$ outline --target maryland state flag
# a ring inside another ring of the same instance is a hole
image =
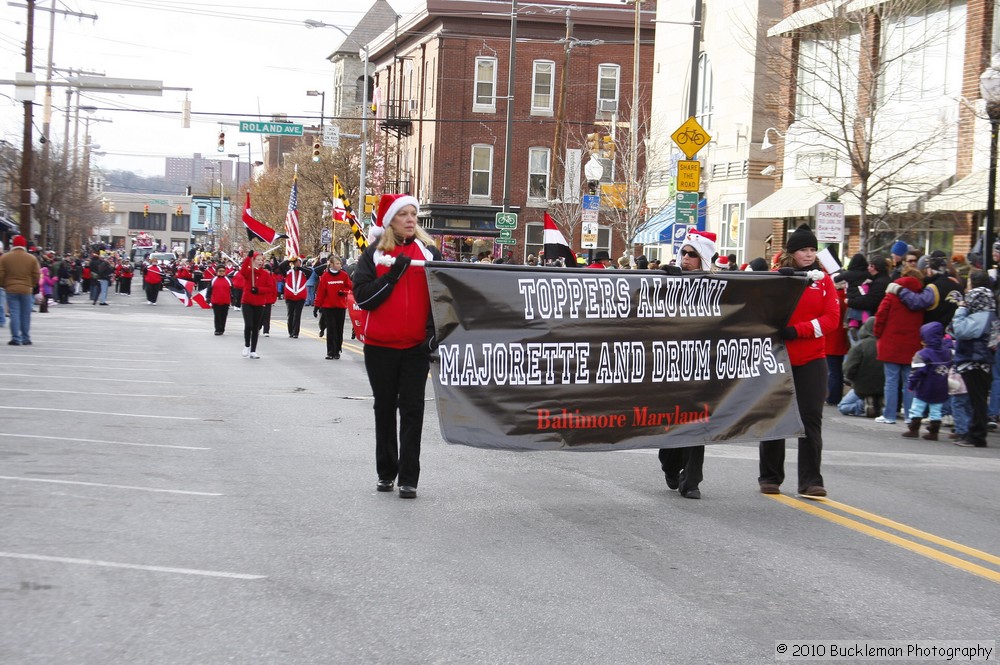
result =
[[[333,186],[333,198],[335,202],[339,200],[342,204],[345,212],[345,220],[349,223],[357,245],[359,249],[363,251],[368,245],[367,239],[359,223],[344,189],[336,175],[334,175]]]
[[[251,212],[250,201],[250,192],[248,191],[246,195],[246,202],[242,217],[242,220],[246,229],[249,240],[258,239],[268,244],[273,244],[275,240],[289,237],[285,234],[282,234],[264,224],[253,217]]]

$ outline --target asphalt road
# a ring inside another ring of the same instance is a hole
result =
[[[0,664],[442,663],[775,663],[777,640],[994,641],[1000,624],[1000,434],[983,450],[898,437],[904,428],[826,413],[824,467],[829,501],[759,495],[755,446],[719,445],[708,448],[702,501],[685,500],[666,488],[654,451],[582,454],[497,452],[443,443],[430,388],[418,500],[376,493],[370,392],[359,345],[350,341],[341,361],[327,361],[312,318],[299,340],[286,337],[283,303],[276,304],[271,338],[261,339],[259,361],[241,358],[241,314],[233,312],[225,336],[212,336],[211,312],[182,308],[166,291],[156,307],[112,294],[110,308],[76,303],[33,316],[33,347],[0,347]],[[788,472],[794,480],[794,449],[789,450]]]

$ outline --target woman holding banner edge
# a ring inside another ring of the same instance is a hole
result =
[[[828,372],[824,337],[840,325],[840,311],[835,285],[827,273],[811,282],[802,295],[786,326],[778,334],[785,342],[791,366],[797,406],[806,435],[798,439],[798,494],[808,498],[819,498],[827,495],[820,469],[822,446],[822,417],[828,382]],[[822,268],[817,259],[817,238],[809,227],[803,223],[788,238],[785,251],[779,259],[779,272],[818,271]],[[784,475],[785,440],[778,439],[759,442],[759,489],[763,494],[779,494]]]
[[[431,238],[418,224],[419,202],[414,196],[385,194],[379,200],[377,213],[369,237],[369,246],[359,259],[353,277],[353,294],[358,307],[369,312],[364,328],[364,350],[365,364],[374,397],[373,411],[375,416],[377,492],[391,492],[397,479],[400,498],[415,499],[420,471],[419,460],[424,410],[425,391],[430,359],[430,346],[434,333],[426,275],[423,266],[411,266],[411,260],[439,260],[440,255]],[[391,265],[383,262],[388,256],[393,258]],[[399,415],[398,434],[396,424],[397,410]]]

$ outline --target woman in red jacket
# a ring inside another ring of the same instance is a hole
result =
[[[263,268],[264,254],[250,250],[241,267],[240,273],[245,283],[241,308],[244,320],[244,347],[242,353],[243,357],[256,359],[260,357],[256,350],[259,332],[261,328],[266,304],[273,303],[276,298],[276,288],[273,274]]]
[[[145,268],[143,278],[145,291],[147,299],[147,304],[155,305],[162,285],[164,273],[156,258],[150,259],[150,265]]]
[[[914,267],[904,264],[903,275],[892,284],[899,284],[898,288],[890,286],[877,311],[874,332],[877,342],[877,359],[882,362],[885,375],[884,394],[884,413],[875,419],[876,423],[895,424],[899,408],[900,390],[903,396],[904,416],[907,422],[913,394],[908,388],[908,380],[912,358],[922,347],[920,332],[924,319],[924,310],[909,310],[896,294],[899,288],[905,288],[918,293],[923,290],[922,273]]]
[[[220,266],[217,272],[210,282],[210,299],[214,315],[214,334],[218,336],[224,334],[229,310],[232,300],[232,279],[227,275],[228,271],[225,266]]]
[[[419,203],[414,196],[385,194],[380,199],[369,245],[358,261],[354,274],[354,294],[358,307],[370,312],[363,332],[365,363],[374,398],[376,448],[377,492],[391,492],[398,476],[399,498],[415,498],[420,469],[419,459],[424,409],[424,399],[433,329],[427,280],[423,266],[411,266],[411,260],[437,260],[440,256],[429,235],[418,224]],[[381,264],[382,257],[394,257],[391,266]],[[398,447],[396,423],[397,409],[399,414]]]
[[[323,325],[327,330],[327,352],[326,359],[339,359],[342,350],[343,336],[348,294],[352,289],[352,280],[342,268],[342,260],[336,256],[331,256],[327,264],[327,269],[318,278],[314,307],[314,318],[322,309]]]
[[[823,273],[816,258],[818,241],[808,225],[801,225],[789,236],[785,251],[780,260],[781,269],[820,271],[822,277],[810,283],[802,295],[786,326],[778,333],[785,342],[791,366],[797,406],[806,435],[798,439],[798,493],[805,497],[823,497],[827,494],[821,472],[822,432],[823,407],[828,387],[828,368],[826,358],[826,337],[840,325],[840,307],[835,286],[829,275]],[[759,490],[765,494],[778,494],[784,478],[785,443],[783,439],[761,441],[759,449]]]

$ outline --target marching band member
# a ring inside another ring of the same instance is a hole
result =
[[[218,336],[224,334],[229,310],[232,300],[232,279],[227,275],[228,271],[225,267],[221,265],[216,276],[212,277],[210,290],[211,294],[210,298],[214,316],[214,334]]]
[[[286,302],[288,334],[290,338],[298,338],[300,330],[301,315],[307,296],[307,282],[312,273],[312,269],[302,267],[302,257],[294,256],[290,260],[284,275],[284,298]]]
[[[343,334],[348,294],[352,288],[352,280],[342,268],[342,260],[338,257],[334,256],[329,259],[326,270],[319,276],[314,304],[314,318],[321,309],[324,325],[327,330],[327,352],[326,359],[339,359],[342,350]]]

